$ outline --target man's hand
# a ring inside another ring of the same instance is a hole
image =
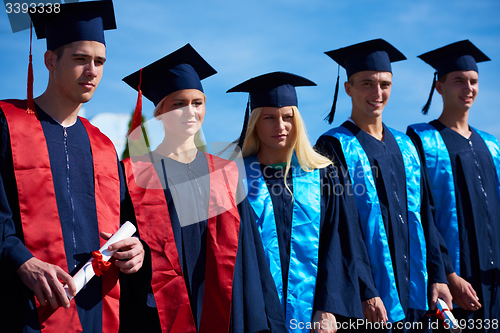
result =
[[[116,251],[112,256],[117,259],[114,263],[123,273],[130,274],[137,272],[142,266],[144,259],[145,252],[142,244],[137,237],[130,237],[112,244],[107,249],[111,251]],[[108,240],[112,235],[111,233],[101,232],[100,234],[103,239]]]
[[[58,266],[47,263],[33,257],[18,268],[17,273],[25,285],[33,291],[40,305],[45,306],[48,302],[53,309],[63,306],[65,308],[69,308],[70,302],[63,287],[63,283],[68,284],[68,291],[71,296],[76,295],[76,286],[71,276]]]
[[[465,310],[475,311],[482,307],[480,303],[476,293],[471,284],[464,279],[460,277],[455,273],[452,273],[447,276],[449,284],[449,288],[453,297],[453,301],[461,308]]]
[[[437,299],[440,298],[447,304],[449,309],[451,310],[453,309],[452,302],[453,298],[451,294],[447,284],[443,283],[434,283],[430,285],[429,286],[429,299],[430,309],[432,310],[436,309],[437,305]]]
[[[362,302],[362,307],[364,318],[369,322],[380,322],[385,323],[388,321],[387,312],[383,303],[380,297],[375,297],[368,300]]]
[[[316,311],[313,317],[313,329],[311,329],[311,333],[337,333],[336,320],[334,314],[328,312],[322,311]]]

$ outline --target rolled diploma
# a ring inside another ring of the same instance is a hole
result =
[[[449,309],[448,305],[440,298],[438,298],[437,305],[438,309],[444,314],[446,322],[445,323],[449,325],[449,327],[450,331],[454,333],[458,333],[462,332],[455,317],[453,315]],[[442,311],[445,310],[444,312]]]
[[[101,252],[104,261],[109,261],[109,260],[115,251],[110,251],[106,248],[112,244],[130,237],[135,233],[136,229],[134,225],[131,222],[127,221],[120,228],[99,250]],[[77,294],[90,280],[95,274],[94,270],[92,266],[92,262],[95,258],[91,258],[73,277],[76,287]],[[68,288],[66,284],[64,287],[69,300],[73,299],[68,293]]]

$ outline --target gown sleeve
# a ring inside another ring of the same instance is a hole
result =
[[[332,166],[321,170],[322,178],[322,213],[324,221],[320,237],[319,262],[315,299],[315,310],[330,312],[345,317],[352,317],[363,318],[361,303],[358,265],[358,261],[363,257],[364,244],[360,243],[355,229],[358,224],[356,207],[348,207],[343,195],[344,188],[337,177],[337,170]]]
[[[256,224],[253,210],[247,198],[245,198],[237,205],[240,216],[240,226],[239,243],[235,267],[235,273],[233,285],[233,296],[231,316],[232,332],[288,332],[285,322],[276,288],[270,272],[259,232]],[[245,196],[241,181],[238,187],[238,196]]]
[[[25,262],[33,256],[23,243],[22,229],[20,224],[13,221],[13,209],[16,209],[19,214],[19,207],[13,207],[14,202],[17,202],[17,189],[14,174],[10,141],[9,132],[6,119],[0,109],[0,203],[0,219],[3,236],[1,239],[3,243],[2,257],[1,255],[2,266],[15,271]],[[15,198],[9,199],[8,193],[15,194]]]
[[[441,234],[436,228],[433,217],[435,216],[435,209],[431,186],[427,173],[427,169],[423,155],[423,146],[420,138],[411,127],[408,127],[407,134],[411,139],[415,145],[419,154],[421,165],[421,173],[423,176],[423,183],[422,187],[423,191],[422,210],[422,220],[424,223],[424,218],[428,218],[431,216],[433,223],[427,223],[427,229],[424,227],[425,236],[427,241],[432,235],[435,236],[430,239],[430,247],[428,246],[428,259],[429,281],[430,283],[435,282],[447,283],[446,275],[453,273],[455,271],[445,242]],[[441,260],[436,256],[439,252],[441,255]],[[440,265],[444,267],[444,272],[439,266]],[[429,251],[435,251],[438,253],[429,253]]]
[[[323,135],[318,140],[314,148],[322,154],[332,160],[334,171],[338,174],[339,181],[343,188],[344,209],[346,212],[347,218],[345,224],[348,224],[348,229],[351,235],[352,244],[351,245],[355,258],[361,301],[365,301],[375,297],[380,297],[373,279],[372,270],[363,236],[352,187],[340,143],[336,138]]]
[[[143,264],[140,270],[133,274],[125,274],[120,272],[119,276],[121,289],[120,294],[120,333],[149,332],[160,332],[161,330],[156,307],[152,307],[148,305],[148,300],[154,299],[151,285],[152,271],[151,250],[145,241],[141,240],[145,253]],[[129,220],[137,229],[137,223],[133,206],[125,180],[124,167],[122,162],[119,162],[121,188],[120,193],[123,186],[123,194],[121,194],[120,215],[120,223],[122,224]],[[140,237],[138,230],[134,236]]]

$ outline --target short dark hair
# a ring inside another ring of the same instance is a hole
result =
[[[59,47],[52,51],[56,56],[56,60],[59,61],[62,56],[66,47],[69,44],[66,44]]]
[[[448,73],[442,76],[438,79],[439,82],[444,83],[446,80]]]

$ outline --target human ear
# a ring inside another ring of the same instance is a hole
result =
[[[344,87],[346,92],[348,96],[352,97],[350,90],[352,86],[351,85],[347,80],[345,83],[344,81]]]
[[[436,81],[436,83],[435,88],[438,93],[442,95],[443,87],[441,81],[437,80],[439,81]]]
[[[46,67],[49,71],[50,72],[54,70],[55,66],[55,62],[57,61],[57,57],[55,53],[53,51],[47,50],[44,55],[44,62]]]

